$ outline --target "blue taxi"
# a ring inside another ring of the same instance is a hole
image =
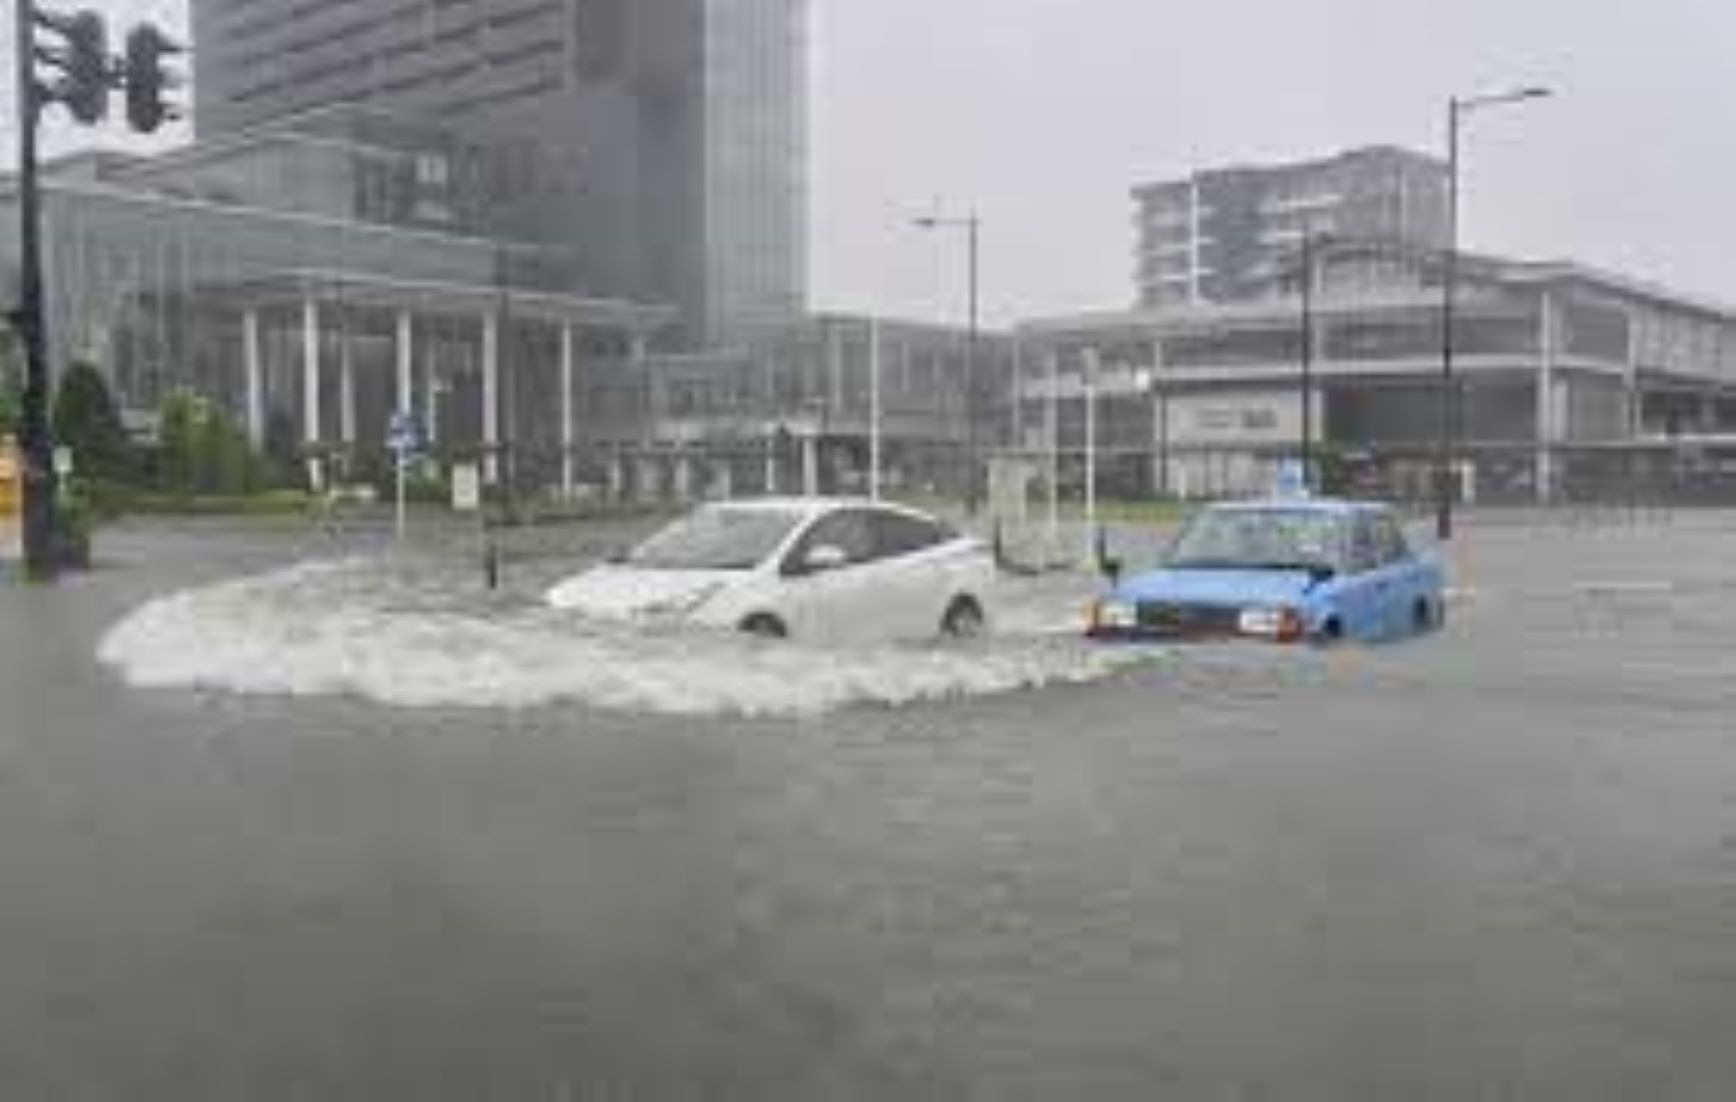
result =
[[[1201,510],[1182,528],[1161,568],[1120,581],[1092,607],[1087,635],[1105,641],[1250,638],[1280,643],[1392,640],[1437,630],[1445,621],[1443,569],[1435,555],[1412,549],[1393,510],[1378,503],[1303,499],[1224,504]]]

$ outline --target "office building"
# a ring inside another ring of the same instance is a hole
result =
[[[741,342],[794,321],[804,309],[806,272],[806,0],[334,0],[294,4],[263,0],[192,0],[193,30],[197,48],[196,133],[205,141],[340,107],[358,107],[447,128],[460,140],[482,147],[483,228],[491,235],[561,247],[561,262],[549,276],[562,292],[676,304],[689,347]],[[415,167],[418,187],[443,187],[461,168],[431,155]]]
[[[1136,265],[1139,303],[1148,308],[1243,300],[1269,286],[1272,272],[1299,249],[1305,234],[1394,242],[1422,248],[1442,248],[1446,243],[1447,167],[1434,158],[1390,147],[1370,147],[1319,160],[1279,165],[1219,168],[1198,172],[1184,179],[1146,185],[1135,190],[1138,224]]]
[[[302,465],[313,485],[372,480],[388,469],[387,426],[399,411],[415,415],[424,455],[437,466],[476,461],[523,495],[683,500],[714,494],[864,489],[874,409],[879,409],[887,488],[957,490],[967,465],[969,380],[979,380],[981,444],[987,449],[1004,437],[1010,345],[1004,334],[981,333],[973,373],[964,330],[831,315],[800,319],[740,347],[682,351],[661,339],[677,321],[669,305],[571,294],[557,287],[562,247],[504,240],[487,233],[485,149],[434,126],[338,107],[151,157],[105,152],[75,154],[44,166],[45,267],[51,363],[89,362],[106,372],[125,419],[147,431],[164,397],[188,390],[222,407],[283,466]],[[16,180],[0,175],[0,300],[6,299],[17,258]]]
[[[1097,401],[1105,490],[1202,498],[1263,493],[1274,484],[1277,464],[1301,454],[1304,419],[1303,363],[1309,363],[1313,454],[1338,467],[1336,490],[1418,499],[1430,494],[1441,431],[1442,258],[1438,250],[1347,242],[1317,256],[1317,292],[1311,313],[1302,312],[1296,269],[1281,270],[1241,301],[1141,309],[1038,320],[1019,327],[1027,364],[1041,365],[1022,385],[1025,452],[1044,452],[1051,422],[1077,467],[1086,400]],[[1456,339],[1454,467],[1465,498],[1549,501],[1660,488],[1686,454],[1736,458],[1736,310],[1583,265],[1468,255],[1462,264]]]

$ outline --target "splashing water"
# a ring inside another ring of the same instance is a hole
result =
[[[1134,653],[1096,649],[1059,632],[1077,606],[1074,594],[1042,589],[1010,590],[996,606],[1001,631],[980,644],[826,649],[752,642],[733,636],[594,625],[536,604],[484,600],[446,568],[407,559],[378,558],[311,563],[154,599],[116,625],[101,642],[98,657],[134,686],[287,696],[349,695],[399,707],[529,708],[565,701],[607,709],[673,714],[812,715],[852,705],[896,705],[1098,680],[1141,659]]]

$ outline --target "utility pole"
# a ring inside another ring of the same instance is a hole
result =
[[[967,464],[966,505],[969,515],[975,518],[980,508],[981,456],[978,419],[980,400],[978,373],[980,330],[980,254],[981,217],[974,211],[962,217],[925,216],[916,220],[917,227],[930,231],[945,229],[962,230],[966,235],[968,276],[968,322],[964,378]]]
[[[1084,506],[1088,545],[1094,547],[1098,522],[1098,391],[1101,369],[1101,357],[1097,349],[1089,348],[1083,352],[1084,406],[1085,432],[1084,477]]]
[[[1439,434],[1436,476],[1437,537],[1443,542],[1453,539],[1453,522],[1455,438],[1460,434],[1460,397],[1455,373],[1458,281],[1460,264],[1461,158],[1462,130],[1467,117],[1477,111],[1547,98],[1554,93],[1545,87],[1529,87],[1507,92],[1449,100],[1447,119],[1448,182],[1447,209],[1447,247],[1444,259],[1442,315],[1442,358],[1439,391]]]
[[[1447,248],[1444,260],[1442,319],[1442,361],[1438,400],[1439,434],[1435,480],[1436,486],[1437,537],[1443,543],[1453,538],[1453,489],[1452,484],[1453,440],[1456,418],[1457,396],[1455,391],[1456,319],[1459,248],[1461,101],[1455,97],[1449,101],[1448,121]]]
[[[982,458],[979,434],[980,407],[982,399],[979,374],[980,300],[980,218],[973,212],[967,220],[969,283],[969,311],[966,366],[968,451],[969,455],[969,479],[967,489],[967,513],[974,518],[979,513],[981,501]]]
[[[135,130],[149,133],[177,114],[163,94],[177,79],[164,68],[164,59],[183,50],[150,24],[141,24],[129,36],[125,61],[117,61],[109,52],[107,22],[93,9],[67,14],[40,11],[35,0],[14,0],[18,209],[20,250],[19,297],[9,316],[25,356],[25,382],[21,400],[24,508],[23,523],[25,572],[32,580],[51,581],[59,573],[59,540],[56,533],[58,488],[49,411],[51,378],[43,277],[39,128],[45,106],[58,101],[80,125],[95,125],[106,117],[110,92],[121,86],[128,92],[128,119]],[[38,80],[39,63],[60,73],[51,85]],[[58,47],[39,44],[39,29],[59,37]]]
[[[879,501],[882,496],[883,431],[882,356],[883,352],[881,326],[878,317],[869,320],[870,365],[869,464],[869,492],[872,500]]]
[[[56,477],[52,462],[53,446],[48,416],[49,384],[46,322],[43,302],[38,127],[44,97],[35,76],[37,15],[33,0],[15,0],[18,160],[20,261],[19,298],[12,318],[25,358],[25,382],[21,400],[21,438],[23,465],[23,531],[26,574],[34,580],[51,580],[57,572],[55,525]]]
[[[1312,226],[1305,226],[1302,247],[1301,297],[1302,327],[1300,356],[1301,368],[1301,456],[1304,487],[1309,490],[1315,489],[1314,464],[1313,368],[1315,332],[1314,302],[1316,241]]]

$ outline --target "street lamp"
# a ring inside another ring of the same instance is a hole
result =
[[[1301,338],[1300,356],[1301,420],[1301,462],[1304,488],[1315,489],[1314,464],[1314,386],[1313,371],[1315,332],[1315,294],[1317,249],[1322,244],[1311,225],[1305,225],[1303,232],[1300,260]]]
[[[1528,87],[1505,92],[1448,100],[1448,241],[1443,282],[1442,362],[1439,401],[1439,437],[1436,476],[1437,512],[1437,537],[1444,542],[1453,538],[1453,504],[1452,469],[1457,410],[1454,370],[1459,257],[1461,136],[1464,120],[1477,111],[1547,98],[1553,91],[1542,87]]]
[[[979,509],[978,481],[980,462],[978,434],[978,408],[977,352],[980,322],[979,286],[980,266],[980,217],[974,212],[961,217],[924,216],[914,222],[918,228],[932,231],[949,229],[965,231],[967,242],[968,283],[968,330],[965,372],[968,473],[967,480],[967,512],[974,517]]]

